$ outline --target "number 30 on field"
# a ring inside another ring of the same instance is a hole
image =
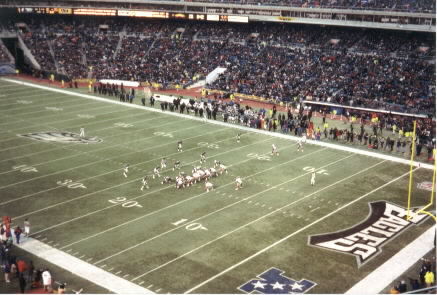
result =
[[[121,204],[122,207],[127,208],[137,207],[142,208],[142,205],[138,204],[138,202],[136,201],[130,201],[126,199],[128,198],[122,197],[117,197],[117,198],[109,200],[107,200],[111,203],[116,204]]]

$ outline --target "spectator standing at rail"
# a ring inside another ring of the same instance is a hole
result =
[[[22,233],[22,229],[18,226],[17,226],[14,231],[14,234],[16,238],[16,243],[19,244],[21,235]]]

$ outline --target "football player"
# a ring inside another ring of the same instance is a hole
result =
[[[242,188],[242,179],[238,176],[237,175],[236,182],[236,186],[235,190],[240,190],[238,189]]]
[[[80,128],[80,136],[81,138],[85,137],[85,133],[84,128]]]
[[[205,162],[206,162],[206,152],[203,152],[200,157],[201,158],[200,161],[201,164]]]
[[[279,155],[279,153],[275,144],[272,144],[272,155],[280,156]]]
[[[144,188],[150,189],[149,188],[147,181],[147,176],[144,176],[142,180],[142,184],[141,189],[142,192]]]
[[[167,164],[166,158],[163,158],[161,161],[161,169],[162,169],[166,168],[166,164]]]
[[[314,186],[315,184],[315,182],[316,174],[314,170],[311,175],[311,185]]]
[[[159,171],[160,167],[155,167],[153,171],[153,179],[155,179],[155,176],[159,178],[160,176],[160,175]]]
[[[182,152],[182,141],[178,141],[177,145],[179,146],[177,148],[178,152]]]
[[[180,161],[176,161],[174,164],[173,170],[174,172],[177,168],[179,171],[180,167]]]
[[[126,164],[124,168],[123,169],[123,175],[126,179],[127,177],[127,176],[129,169],[129,164]]]

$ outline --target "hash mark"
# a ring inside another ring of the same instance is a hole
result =
[[[319,207],[313,209],[309,212],[311,212],[315,211],[321,208]]]
[[[117,275],[122,272],[120,271],[122,270],[118,271],[117,273],[114,273]]]
[[[75,256],[80,253],[78,252],[76,252],[71,255]]]
[[[152,284],[148,286],[147,289],[149,289],[154,285]]]
[[[162,290],[161,288],[160,288],[155,291],[156,292],[158,292]]]
[[[34,238],[37,239],[41,237],[41,235],[39,235]]]
[[[138,284],[140,285],[144,284],[144,281],[142,281]]]
[[[122,277],[124,278],[130,275],[128,274],[126,274]]]
[[[81,259],[86,256],[84,255],[83,255],[78,258]]]
[[[110,267],[112,268],[108,269],[108,271],[112,271],[114,268],[115,267]]]
[[[70,249],[66,251],[68,253],[72,251],[73,249],[70,248]]]
[[[45,237],[40,241],[44,241],[47,240],[47,237]]]
[[[92,260],[92,257],[91,257],[86,260],[88,262]]]
[[[102,265],[99,267],[102,268],[106,267],[106,264]]]

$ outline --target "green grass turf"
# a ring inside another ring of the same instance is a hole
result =
[[[408,166],[350,153],[318,147],[306,144],[304,153],[298,153],[294,142],[246,131],[236,144],[236,129],[174,117],[166,114],[129,108],[0,81],[0,88],[5,96],[0,98],[0,212],[13,217],[14,224],[21,224],[27,216],[31,222],[33,237],[60,249],[97,265],[126,278],[160,293],[182,293],[188,290],[286,236],[297,231],[391,180],[409,171]],[[342,230],[360,222],[368,215],[368,202],[384,200],[406,207],[408,177],[404,177],[311,226],[276,246],[195,290],[196,293],[238,293],[238,287],[271,267],[283,269],[286,276],[299,280],[305,278],[318,283],[310,292],[321,293],[343,293],[431,226],[433,222],[429,219],[420,225],[412,227],[382,248],[382,252],[359,269],[354,257],[306,245],[308,236]],[[211,167],[215,158],[229,166],[229,172],[211,180],[216,188],[207,194],[201,183],[178,191],[171,185],[161,185],[161,179],[149,179],[150,190],[140,191],[142,176],[150,174],[164,156],[168,159],[168,167],[161,175],[175,176],[172,166],[176,159],[182,162],[182,171],[190,174],[193,165],[199,165],[200,152],[207,151],[207,167]],[[35,141],[15,135],[41,131],[70,131],[78,133],[80,127],[85,127],[86,135],[100,137],[104,142],[97,144],[64,144]],[[432,171],[420,169],[415,172],[412,206],[422,206],[428,203],[429,192],[417,189],[416,183],[431,180]],[[309,167],[325,169],[326,174],[317,175],[315,187],[310,185]],[[87,188],[67,188],[56,183],[65,180],[81,183]],[[12,168],[18,164],[37,168],[37,172],[22,172]],[[244,188],[236,192],[234,182],[236,175],[244,178]],[[124,202],[113,204],[117,197],[141,206],[123,207]],[[272,142],[278,146],[281,155],[273,157],[270,153]],[[125,163],[130,163],[129,177],[122,177],[122,168]],[[177,140],[184,140],[184,152],[176,152]],[[250,159],[249,154],[265,155],[268,160]],[[204,148],[205,143],[216,144],[219,148]],[[33,102],[29,104],[17,103],[17,99]],[[47,105],[63,110],[46,109]],[[122,128],[117,123],[131,124]],[[189,230],[200,226],[206,229]]]

